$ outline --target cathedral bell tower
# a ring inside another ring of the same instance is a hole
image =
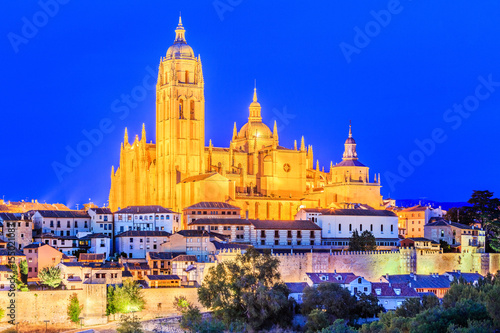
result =
[[[204,127],[205,113],[204,84],[200,57],[195,57],[192,48],[186,43],[184,27],[180,16],[179,23],[175,31],[176,35],[173,45],[167,50],[166,57],[161,57],[156,92],[156,123],[157,127],[156,140],[157,175],[157,196],[158,204],[172,208],[176,207],[175,187],[183,178],[200,174],[204,172],[204,146],[205,136]]]

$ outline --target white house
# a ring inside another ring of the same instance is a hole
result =
[[[167,242],[168,238],[171,234],[165,231],[138,231],[133,230],[129,231],[126,231],[115,236],[115,252],[120,253],[125,253],[128,258],[146,258],[146,253],[152,251],[157,252],[160,248],[160,244]]]
[[[47,210],[37,210],[33,215],[32,219],[35,229],[41,230],[41,233],[51,233],[58,236],[75,236],[80,232],[90,232],[90,217],[88,213],[84,211],[71,210],[67,211]]]
[[[169,233],[173,233],[181,229],[180,214],[158,205],[151,205],[149,206],[129,206],[114,213],[114,231],[115,235],[131,230],[138,231],[164,231]]]
[[[323,209],[314,212],[314,218],[317,225],[321,228],[322,244],[331,246],[335,248],[343,249],[349,247],[349,240],[355,230],[360,234],[366,230],[370,231],[374,236],[379,249],[392,249],[398,245],[398,219],[397,215],[390,211],[385,210],[363,209]],[[308,211],[297,214],[297,217],[313,213]]]
[[[306,273],[310,281],[309,284],[312,286],[316,286],[323,283],[333,283],[338,284],[343,287],[349,290],[352,295],[356,295],[358,293],[370,294],[372,291],[372,286],[371,282],[363,278],[352,273],[339,273],[335,272],[333,273]]]
[[[113,235],[113,214],[109,208],[90,208],[87,212],[91,219],[91,223],[90,232],[95,233],[101,233],[110,237],[114,236]]]
[[[387,283],[381,282],[379,283],[372,283],[372,295],[375,295],[379,299],[379,304],[383,306],[387,310],[394,310],[402,304],[406,299],[411,298],[420,298],[419,294],[417,293],[415,289],[411,287],[404,283]]]

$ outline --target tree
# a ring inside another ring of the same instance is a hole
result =
[[[326,328],[322,329],[319,333],[353,333],[358,332],[346,325],[345,321],[341,319],[337,319],[334,323]]]
[[[143,310],[145,306],[145,301],[141,289],[140,285],[135,281],[130,280],[126,279],[128,280],[124,280],[123,284],[120,288],[119,286],[113,287],[112,286],[108,287],[107,300],[107,306],[106,311],[107,315],[119,313],[127,313],[139,311]]]
[[[21,274],[26,275],[28,274],[28,265],[26,260],[21,260],[20,263],[20,270]]]
[[[70,296],[70,301],[68,305],[67,314],[68,312],[68,317],[72,322],[77,323],[79,322],[79,318],[83,308],[83,305],[80,305],[76,292]]]
[[[117,332],[120,333],[143,333],[142,327],[140,322],[139,319],[133,316],[132,317],[127,315],[122,315],[120,319],[120,323],[117,328]]]
[[[328,315],[325,311],[321,309],[315,308],[309,313],[307,317],[307,321],[306,325],[307,333],[311,333],[316,332],[325,328],[328,327],[331,322],[329,314]]]
[[[201,304],[206,307],[212,309],[215,317],[220,319],[227,325],[236,320],[247,324],[255,330],[278,324],[284,326],[289,324],[292,318],[291,302],[288,298],[289,290],[282,281],[278,269],[280,261],[269,254],[261,254],[250,247],[245,254],[238,255],[235,260],[222,262],[215,266],[210,268],[201,286],[198,290],[198,297]]]
[[[49,267],[43,268],[40,272],[39,270],[38,276],[42,284],[46,285],[52,288],[56,288],[62,283],[62,279],[61,272],[60,268],[52,266],[53,267]]]
[[[439,242],[440,244],[440,246],[443,251],[443,253],[448,253],[452,252],[451,247],[447,242],[441,239]]]
[[[349,251],[372,251],[376,250],[376,239],[370,231],[366,230],[359,235],[357,230],[354,230],[349,242]]]
[[[370,318],[374,317],[381,312],[385,310],[383,306],[380,305],[378,299],[375,295],[362,293],[363,292],[358,292],[356,305],[355,312],[360,318]]]
[[[357,301],[355,296],[352,296],[348,290],[335,283],[323,283],[315,287],[305,287],[303,295],[302,311],[304,315],[309,315],[314,309],[323,310],[327,314],[330,322],[332,322],[337,319],[353,320],[357,317],[356,310]]]

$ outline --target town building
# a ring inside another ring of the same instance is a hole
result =
[[[371,283],[372,287],[372,295],[377,297],[380,305],[384,307],[385,310],[394,310],[400,306],[406,300],[412,298],[416,298],[420,299],[420,295],[415,289],[410,287],[405,283],[394,283],[380,282],[378,283]]]
[[[425,225],[425,238],[430,239],[436,242],[444,241],[450,245],[456,252],[467,252],[472,253],[476,252],[481,253],[485,253],[485,231],[474,226],[470,226],[454,222],[447,221],[441,218]]]
[[[322,244],[329,246],[334,249],[343,250],[349,247],[350,238],[355,230],[360,234],[364,231],[368,231],[372,233],[376,240],[377,248],[381,250],[387,250],[394,249],[399,244],[398,229],[398,220],[397,215],[390,211],[385,210],[363,209],[322,209],[315,212],[308,211],[304,212],[299,211],[296,217],[310,216],[321,229]]]
[[[321,228],[313,222],[304,220],[289,220],[285,221],[281,220],[247,220],[250,222],[249,231],[250,238],[247,243],[259,248],[300,248],[311,248],[315,245],[321,245]]]
[[[227,236],[228,240],[232,242],[241,243],[250,242],[250,226],[251,224],[249,220],[238,218],[202,218],[200,219],[196,219],[189,223],[188,228],[190,230],[203,230],[220,234]]]
[[[170,275],[172,271],[172,267],[171,263],[174,258],[180,255],[186,254],[182,252],[147,252],[146,255],[146,260],[148,264],[151,269],[151,275]]]
[[[101,263],[105,261],[106,260],[106,256],[102,253],[97,254],[91,253],[79,253],[78,263],[79,262],[96,262]]]
[[[408,238],[420,238],[424,237],[424,226],[428,223],[431,218],[436,217],[443,217],[443,211],[441,207],[435,208],[428,206],[417,205],[412,207],[406,208],[397,212],[398,218],[398,227],[401,231],[401,235]]]
[[[51,233],[58,236],[77,236],[78,233],[83,232],[90,232],[90,217],[88,213],[84,211],[67,210],[63,211],[51,210],[39,210],[33,213],[32,219],[35,229],[37,229],[38,233]]]
[[[132,280],[140,281],[144,280],[145,276],[151,274],[151,269],[147,262],[140,260],[141,261],[127,259],[122,261],[124,269],[123,276],[131,276]]]
[[[222,218],[233,219],[237,218],[241,218],[241,208],[224,202],[199,202],[195,204],[190,206],[183,209],[183,222],[185,227],[194,221],[199,219]]]
[[[111,168],[111,187],[108,201],[112,210],[132,205],[161,205],[179,211],[196,203],[208,201],[226,202],[239,207],[249,218],[267,220],[293,219],[299,207],[328,207],[332,204],[339,205],[366,204],[376,209],[384,209],[380,188],[380,175],[370,182],[369,169],[358,160],[355,141],[350,128],[342,162],[336,165],[330,164],[330,171],[325,171],[314,158],[312,145],[307,147],[303,138],[292,147],[280,146],[276,122],[272,129],[262,121],[261,106],[254,88],[253,100],[250,104],[248,121],[240,128],[235,124],[233,129],[228,131],[229,147],[214,147],[211,142],[205,147],[205,114],[204,81],[201,61],[186,42],[184,26],[179,19],[174,42],[160,60],[156,93],[156,143],[148,142],[144,126],[141,134],[130,143],[127,130],[120,151],[120,163],[117,169]]]
[[[8,267],[10,266],[5,265],[1,264],[3,265],[0,265],[0,291],[9,291],[10,289],[11,282],[9,279],[12,275],[12,269]]]
[[[286,285],[288,287],[290,291],[289,298],[294,299],[297,303],[298,304],[302,304],[303,302],[303,298],[304,289],[310,286],[305,282],[287,282]]]
[[[111,236],[107,235],[111,233],[102,234],[104,233],[91,233],[79,238],[78,241],[79,247],[87,249],[89,253],[99,254],[103,254],[106,258],[112,254],[112,249]]]
[[[122,265],[114,262],[62,262],[57,265],[61,270],[62,284],[68,289],[81,289],[83,284],[103,284],[110,285],[108,284],[116,285],[122,283]]]
[[[32,243],[33,224],[26,214],[22,213],[0,213],[0,239],[7,241],[12,241],[15,247],[20,250],[25,246]]]
[[[180,214],[158,205],[153,205],[149,206],[130,206],[117,211],[114,213],[115,235],[117,235],[126,231],[161,231],[171,233],[175,232],[181,229],[180,220]]]
[[[28,282],[38,281],[38,273],[43,269],[48,267],[52,267],[58,265],[63,259],[63,253],[50,245],[38,242],[36,242],[31,244],[24,247],[23,251],[26,258],[27,263],[28,267]]]
[[[90,217],[91,221],[90,232],[95,234],[101,233],[110,237],[110,239],[113,235],[113,214],[109,208],[100,208],[94,207],[87,210],[87,212]]]
[[[129,258],[137,258],[146,259],[146,253],[150,251],[158,251],[160,248],[160,244],[167,242],[168,238],[171,234],[165,231],[140,231],[133,230],[129,231],[126,231],[115,236],[115,252],[120,254],[124,253]]]
[[[359,293],[370,294],[372,291],[372,287],[371,282],[363,278],[352,273],[339,273],[335,272],[333,273],[307,273],[307,277],[309,278],[309,285],[315,287],[323,283],[334,283],[339,285],[344,288],[348,289],[351,295],[356,295]]]
[[[404,248],[414,248],[419,251],[424,251],[427,253],[431,252],[438,253],[441,251],[441,247],[439,243],[435,241],[425,238],[405,238],[400,241],[400,246]]]
[[[183,253],[194,257],[197,262],[206,262],[210,261],[210,255],[215,253],[215,248],[212,242],[214,240],[222,242],[226,242],[228,237],[221,234],[216,233],[204,230],[182,230],[170,236],[165,243],[161,244],[161,251],[171,253],[173,252],[178,253]],[[177,273],[173,273],[178,275]]]
[[[150,288],[165,288],[180,287],[181,285],[181,279],[179,276],[175,275],[146,275],[145,278],[146,283],[147,283]]]

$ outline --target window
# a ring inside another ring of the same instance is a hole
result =
[[[288,230],[287,234],[287,238],[292,238],[292,231]]]
[[[74,222],[75,228],[78,228],[78,221],[76,221]]]
[[[349,231],[352,232],[352,224],[349,224]]]
[[[373,232],[373,224],[371,224],[370,227],[370,231]]]
[[[361,284],[362,283],[362,279],[360,278],[358,278],[358,284]]]
[[[314,231],[310,231],[310,238],[313,239],[315,238],[315,234]]]
[[[279,245],[279,240],[275,240],[275,245]]]
[[[338,229],[340,233],[341,231],[341,224],[339,224],[339,228]]]
[[[360,233],[363,229],[362,228],[362,224],[360,224]]]
[[[302,238],[302,235],[300,230],[298,231],[297,232],[297,238]]]
[[[133,243],[134,239],[135,238],[129,238],[129,242],[132,243]]]
[[[279,231],[277,230],[275,230],[275,236],[274,234],[275,238],[279,238]]]
[[[265,238],[265,231],[263,230],[261,230],[261,238]]]
[[[383,225],[381,225],[381,233],[383,233]]]

